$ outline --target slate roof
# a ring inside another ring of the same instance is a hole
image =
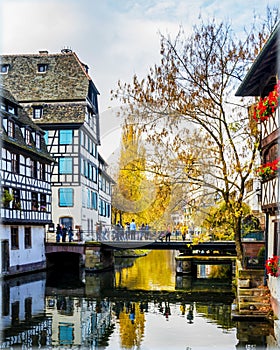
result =
[[[7,74],[1,74],[0,78],[7,89],[13,92],[14,96],[19,102],[38,101],[62,101],[85,100],[88,94],[89,82],[92,81],[87,71],[87,66],[82,63],[74,52],[71,51],[66,53],[50,54],[44,52],[36,54],[27,54],[1,55],[1,64],[9,64],[9,70]],[[38,65],[47,65],[47,72],[38,72]]]
[[[39,132],[43,136],[45,132],[37,125],[31,120],[23,109],[19,104],[11,93],[0,85],[0,99],[3,103],[6,99],[10,105],[14,105],[17,109],[17,115],[12,115],[6,111],[0,110],[2,117],[8,117],[12,118],[15,122],[15,138],[9,138],[6,132],[2,126],[1,129],[1,141],[5,144],[9,145],[11,149],[20,149],[22,154],[27,153],[32,153],[34,157],[40,158],[44,158],[49,163],[55,161],[50,155],[48,151],[43,137],[41,141],[41,149],[36,149],[35,145],[33,140],[32,145],[27,145],[21,131],[21,127],[27,126],[33,131]]]
[[[88,73],[88,67],[80,61],[75,52],[69,51],[53,54],[43,51],[37,54],[24,54],[0,55],[1,64],[9,65],[9,69],[7,74],[0,74],[0,81],[6,88],[12,92],[15,97],[22,105],[31,118],[33,115],[33,107],[38,106],[43,107],[43,117],[35,122],[41,125],[46,124],[62,125],[61,124],[75,123],[81,125],[85,120],[85,112],[88,99],[89,87],[95,94],[99,94],[91,78]],[[38,72],[38,65],[46,65],[47,68],[45,72]]]
[[[280,24],[279,22],[276,28],[271,35],[262,49],[244,78],[235,95],[238,96],[261,96],[262,94],[266,95],[268,91],[264,90],[267,84],[272,86],[276,83],[275,78],[279,69],[278,63],[280,58],[279,47],[280,49]]]

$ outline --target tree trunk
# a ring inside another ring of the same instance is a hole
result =
[[[243,253],[244,255],[242,242],[241,227],[241,217],[237,219],[235,234],[235,242],[236,246],[237,258],[240,262],[242,267],[243,267]]]

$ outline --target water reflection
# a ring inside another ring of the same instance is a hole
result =
[[[9,280],[2,283],[1,293],[2,305],[2,330],[0,348],[13,348],[18,347],[26,349],[56,348],[114,349],[209,349],[215,346],[216,349],[243,349],[266,348],[267,343],[275,343],[273,328],[269,323],[233,323],[231,319],[231,306],[233,299],[231,288],[227,281],[210,279],[208,285],[209,291],[205,292],[205,278],[190,279],[181,276],[179,280],[174,274],[173,256],[158,251],[159,255],[152,253],[148,259],[144,258],[137,259],[132,266],[110,273],[86,275],[80,272],[75,275],[57,271],[53,274],[36,274]]]

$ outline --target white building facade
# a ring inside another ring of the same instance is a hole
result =
[[[5,87],[9,88],[15,95],[33,121],[46,132],[45,138],[48,149],[55,161],[51,170],[52,192],[52,217],[53,223],[49,229],[53,229],[58,224],[73,228],[74,234],[74,239],[91,240],[96,238],[96,224],[111,224],[111,180],[106,171],[106,167],[100,167],[98,148],[100,144],[99,117],[97,97],[99,93],[88,73],[88,66],[81,62],[75,53],[70,50],[64,50],[57,54],[49,54],[46,50],[32,55],[1,55],[1,63],[9,67],[8,73],[2,76],[2,81]],[[104,197],[103,182],[99,179],[107,178],[107,183]],[[24,86],[20,83],[22,79],[27,82]]]
[[[1,88],[1,110],[0,108],[2,137],[1,150],[1,187],[2,191],[0,231],[1,235],[1,252],[0,269],[2,277],[46,268],[45,245],[45,225],[51,224],[51,167],[52,159],[47,151],[43,136],[43,131],[29,119],[22,108],[7,90]]]

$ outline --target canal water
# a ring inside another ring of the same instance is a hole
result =
[[[102,349],[115,350],[120,349],[157,350],[244,349],[276,349],[273,324],[266,322],[232,322],[231,311],[234,306],[234,296],[231,281],[222,274],[213,273],[213,269],[204,266],[199,268],[197,279],[175,275],[175,252],[167,251],[151,251],[147,256],[138,258],[117,258],[115,271],[90,275],[72,268],[70,264],[63,264],[50,273],[38,273],[4,281],[1,290],[2,309],[1,336],[0,349],[50,349],[54,348],[65,349]]]

